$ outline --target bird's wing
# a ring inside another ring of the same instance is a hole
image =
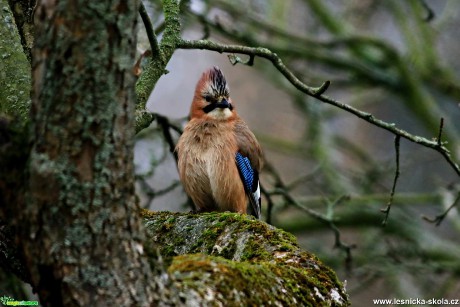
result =
[[[260,172],[262,167],[263,159],[263,154],[259,144],[254,135],[250,130],[248,126],[241,120],[236,120],[234,127],[234,131],[236,139],[238,150],[242,155],[248,158],[251,164],[252,168]]]
[[[244,156],[239,152],[236,152],[235,158],[236,164],[247,195],[251,204],[251,214],[255,216],[258,220],[260,218],[261,206],[260,187],[259,180],[258,171],[253,168],[248,158]]]
[[[251,204],[251,212],[256,218],[260,218],[261,206],[260,192],[259,175],[263,160],[261,148],[254,135],[243,121],[239,120],[235,124],[234,128],[238,149],[235,158],[237,166],[247,194]]]

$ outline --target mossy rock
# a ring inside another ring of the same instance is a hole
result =
[[[164,261],[172,285],[178,293],[184,305],[197,306],[342,306],[349,306],[348,296],[342,284],[332,270],[323,264],[313,255],[300,249],[293,235],[251,217],[234,213],[218,213],[190,214],[163,212],[151,212],[144,209],[143,214],[149,240],[159,251]]]

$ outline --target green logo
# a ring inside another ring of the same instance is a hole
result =
[[[8,296],[2,296],[1,295],[0,300],[1,305],[6,306],[38,306],[38,301],[18,301]]]
[[[14,299],[12,297],[6,296],[1,296],[0,299],[1,304],[5,306],[8,304],[6,303],[10,301],[14,301]]]

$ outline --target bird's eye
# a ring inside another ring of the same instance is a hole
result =
[[[210,96],[206,96],[204,97],[207,102],[210,102],[211,101],[211,97]]]

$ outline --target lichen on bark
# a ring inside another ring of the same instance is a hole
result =
[[[136,96],[136,117],[135,128],[137,133],[146,128],[147,128],[154,119],[154,115],[146,110],[146,103],[157,82],[163,74],[167,74],[166,66],[173,54],[180,40],[179,3],[175,0],[162,0],[163,4],[165,17],[165,30],[157,53],[153,52],[146,65],[140,77],[137,81],[135,88]]]
[[[28,201],[16,210],[14,219],[21,220],[24,225],[18,229],[22,249],[30,274],[31,283],[41,300],[48,305],[98,305],[143,306],[152,302],[151,271],[142,249],[143,231],[135,207],[133,160],[134,126],[134,76],[132,71],[136,42],[138,1],[115,0],[78,2],[66,0],[52,2],[39,2],[35,13],[36,31],[33,53],[33,82],[34,91],[31,115],[31,137],[34,141],[30,156]]]

